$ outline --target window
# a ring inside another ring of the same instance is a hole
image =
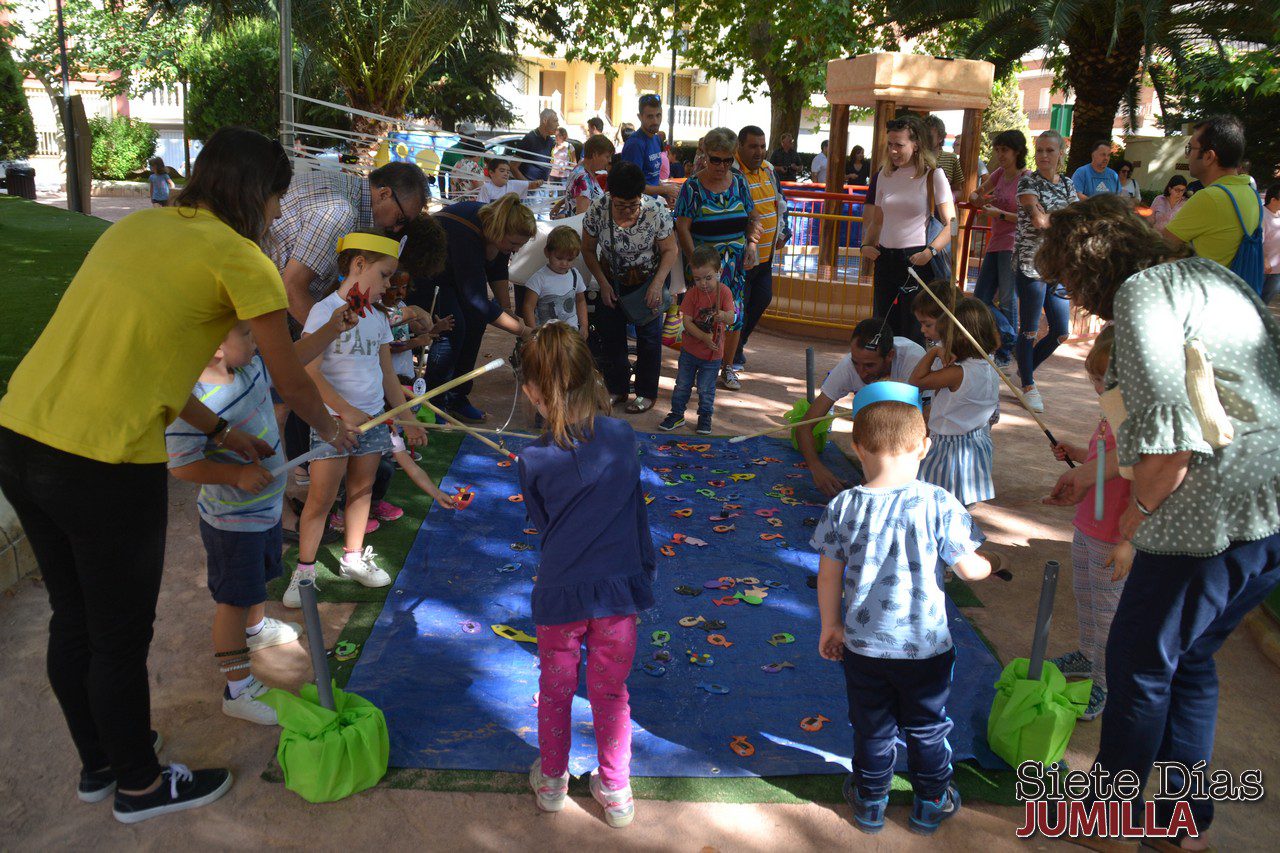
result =
[[[634,82],[637,96],[648,94],[655,94],[661,96],[665,96],[662,85],[662,74],[654,72],[648,72],[636,71],[634,74]]]
[[[693,76],[678,74],[675,78],[675,91],[673,101],[674,106],[693,106]]]
[[[1047,85],[1039,91],[1039,109],[1047,111],[1050,107],[1051,87]]]

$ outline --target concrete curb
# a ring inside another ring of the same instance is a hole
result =
[[[38,574],[38,567],[30,543],[22,529],[15,512],[5,497],[0,493],[0,593],[15,586],[21,579]]]

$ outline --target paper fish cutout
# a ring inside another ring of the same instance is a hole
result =
[[[780,632],[772,635],[768,642],[775,647],[779,645],[793,643],[795,640],[794,636],[788,633]]]
[[[511,626],[496,624],[490,626],[494,633],[503,638],[519,642],[537,644],[536,638],[522,631]]]

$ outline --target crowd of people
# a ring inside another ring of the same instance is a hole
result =
[[[798,174],[793,141],[784,137],[770,159],[762,128],[713,129],[700,140],[700,163],[681,185],[671,184],[660,98],[647,94],[620,152],[604,133],[589,135],[579,158],[551,113],[517,147],[546,161],[486,163],[489,194],[426,214],[427,178],[416,165],[392,162],[367,175],[294,171],[281,144],[239,127],[212,134],[182,191],[104,232],[0,401],[0,484],[32,542],[50,597],[49,678],[83,765],[77,795],[89,803],[114,795],[114,816],[127,823],[213,802],[231,787],[230,771],[158,763],[146,664],[164,560],[168,475],[201,485],[198,508],[213,607],[212,644],[224,714],[268,726],[278,721],[252,668],[255,651],[299,638],[299,625],[265,616],[266,583],[283,573],[284,540],[299,544],[283,604],[297,608],[323,542],[343,539],[339,575],[369,588],[392,583],[365,536],[403,513],[384,498],[396,467],[445,508],[456,505],[415,462],[432,423],[382,420],[382,412],[429,388],[449,387],[425,407],[455,427],[486,422],[468,382],[489,326],[518,340],[519,380],[543,434],[521,453],[518,472],[532,526],[544,533],[532,605],[540,658],[539,755],[529,774],[538,807],[557,812],[566,801],[571,703],[584,643],[600,761],[590,787],[613,827],[633,820],[627,679],[636,650],[636,615],[653,605],[654,556],[632,427],[613,413],[644,414],[658,402],[664,316],[677,301],[683,341],[664,431],[679,429],[696,388],[698,434],[712,434],[716,388],[739,392],[746,342],[772,298],[771,255],[790,238],[781,182]],[[821,418],[850,393],[860,483],[844,483],[821,462],[812,428],[795,432],[815,488],[831,501],[813,531],[822,630],[817,653],[843,665],[854,732],[853,771],[844,789],[859,830],[883,827],[899,732],[911,752],[912,829],[928,835],[958,812],[945,710],[955,657],[945,615],[943,570],[977,581],[1000,567],[969,509],[996,496],[992,426],[999,419],[1001,372],[1016,369],[1025,406],[1044,411],[1033,374],[1066,338],[1071,302],[1109,323],[1083,363],[1106,417],[1045,452],[1083,465],[1063,473],[1046,502],[1077,506],[1072,556],[1081,646],[1053,660],[1063,675],[1095,679],[1084,718],[1103,717],[1099,766],[1146,776],[1157,758],[1191,765],[1210,759],[1217,706],[1213,653],[1280,578],[1280,328],[1264,304],[1280,285],[1280,184],[1260,198],[1241,169],[1246,144],[1239,120],[1223,116],[1200,123],[1186,148],[1195,189],[1172,179],[1146,219],[1134,210],[1131,164],[1109,169],[1110,142],[1070,177],[1062,173],[1064,138],[1050,130],[1036,137],[1032,165],[1022,132],[995,133],[993,167],[969,197],[994,223],[973,297],[951,285],[950,232],[964,169],[941,145],[940,123],[908,116],[887,122],[882,166],[873,173],[857,148],[847,167],[867,185],[862,257],[875,262],[873,317],[854,326],[848,352],[826,377],[809,414]],[[513,283],[510,262],[540,230],[521,194],[549,177],[565,184],[564,217],[542,243],[545,266]],[[1212,820],[1211,802],[1191,803],[1202,833]],[[1192,358],[1205,358],[1217,371],[1207,387]],[[307,490],[304,502],[286,501],[288,482]],[[310,453],[305,469],[272,465]],[[677,264],[687,287],[671,292]]]

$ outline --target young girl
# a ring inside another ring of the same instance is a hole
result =
[[[1083,719],[1092,720],[1102,713],[1107,694],[1105,652],[1111,624],[1115,614],[1132,558],[1132,551],[1119,533],[1119,521],[1129,502],[1130,484],[1120,476],[1115,435],[1104,416],[1085,447],[1063,442],[1053,448],[1058,460],[1070,459],[1082,464],[1069,475],[1096,483],[1097,444],[1101,440],[1106,448],[1103,511],[1101,521],[1095,516],[1095,485],[1091,485],[1078,503],[1074,522],[1075,532],[1072,545],[1073,589],[1076,598],[1080,640],[1080,648],[1052,660],[1067,677],[1092,677],[1093,687]],[[1108,326],[1099,335],[1085,361],[1085,368],[1096,390],[1100,395],[1114,342],[1114,326]],[[1062,505],[1070,502],[1054,494],[1045,503]]]
[[[609,826],[626,827],[634,817],[629,777],[631,722],[626,682],[637,646],[637,613],[654,605],[651,589],[655,560],[640,475],[635,435],[629,423],[606,416],[612,407],[585,340],[567,324],[551,323],[538,330],[522,352],[523,390],[548,425],[546,432],[519,455],[519,476],[530,523],[541,532],[541,559],[531,602],[540,659],[538,730],[540,757],[531,767],[530,780],[539,809],[551,812],[562,810],[567,790],[572,701],[577,688],[582,644],[587,645],[587,686],[599,756],[599,768],[590,777],[591,794],[603,805]]]
[[[552,152],[550,176],[553,181],[563,182],[572,169],[576,162],[576,152],[573,146],[569,141],[567,128],[561,127],[556,130],[555,141]]]
[[[928,418],[931,446],[920,467],[919,478],[949,491],[965,506],[992,499],[995,495],[992,477],[992,444],[988,425],[999,398],[999,377],[981,354],[994,352],[1000,342],[994,321],[986,305],[974,297],[966,296],[959,300],[953,312],[956,318],[974,337],[983,348],[980,352],[945,315],[936,321],[936,331],[942,342],[929,349],[913,371],[910,382],[923,390],[934,391]]]
[[[370,508],[373,483],[381,454],[391,449],[390,431],[382,426],[361,434],[359,446],[349,454],[333,450],[310,462],[310,485],[300,522],[298,562],[283,600],[286,606],[299,607],[297,584],[303,578],[315,579],[315,560],[327,513],[346,477],[345,550],[338,573],[367,587],[389,586],[392,578],[376,564],[372,548],[362,548]],[[375,308],[365,308],[355,328],[345,333],[307,368],[329,410],[350,427],[359,426],[383,410],[384,402],[394,407],[407,400],[391,365],[391,329],[386,315]],[[343,278],[337,290],[313,306],[303,332],[310,335],[331,317],[335,309],[349,301],[353,291],[373,305],[382,298],[398,266],[399,243],[374,233],[354,232],[339,240],[338,269]],[[425,443],[425,432],[419,427],[406,428],[406,443],[415,446]],[[312,448],[323,445],[322,439],[312,431]]]
[[[153,206],[163,207],[168,206],[171,191],[175,185],[166,168],[163,159],[159,157],[154,157],[149,162],[151,172],[149,179],[151,199]]]
[[[922,289],[916,293],[911,304],[911,309],[920,327],[923,336],[927,344],[938,344],[941,338],[937,328],[937,321],[945,315],[936,300]],[[948,310],[954,311],[958,290],[948,280],[936,279],[924,285],[945,304]]]

